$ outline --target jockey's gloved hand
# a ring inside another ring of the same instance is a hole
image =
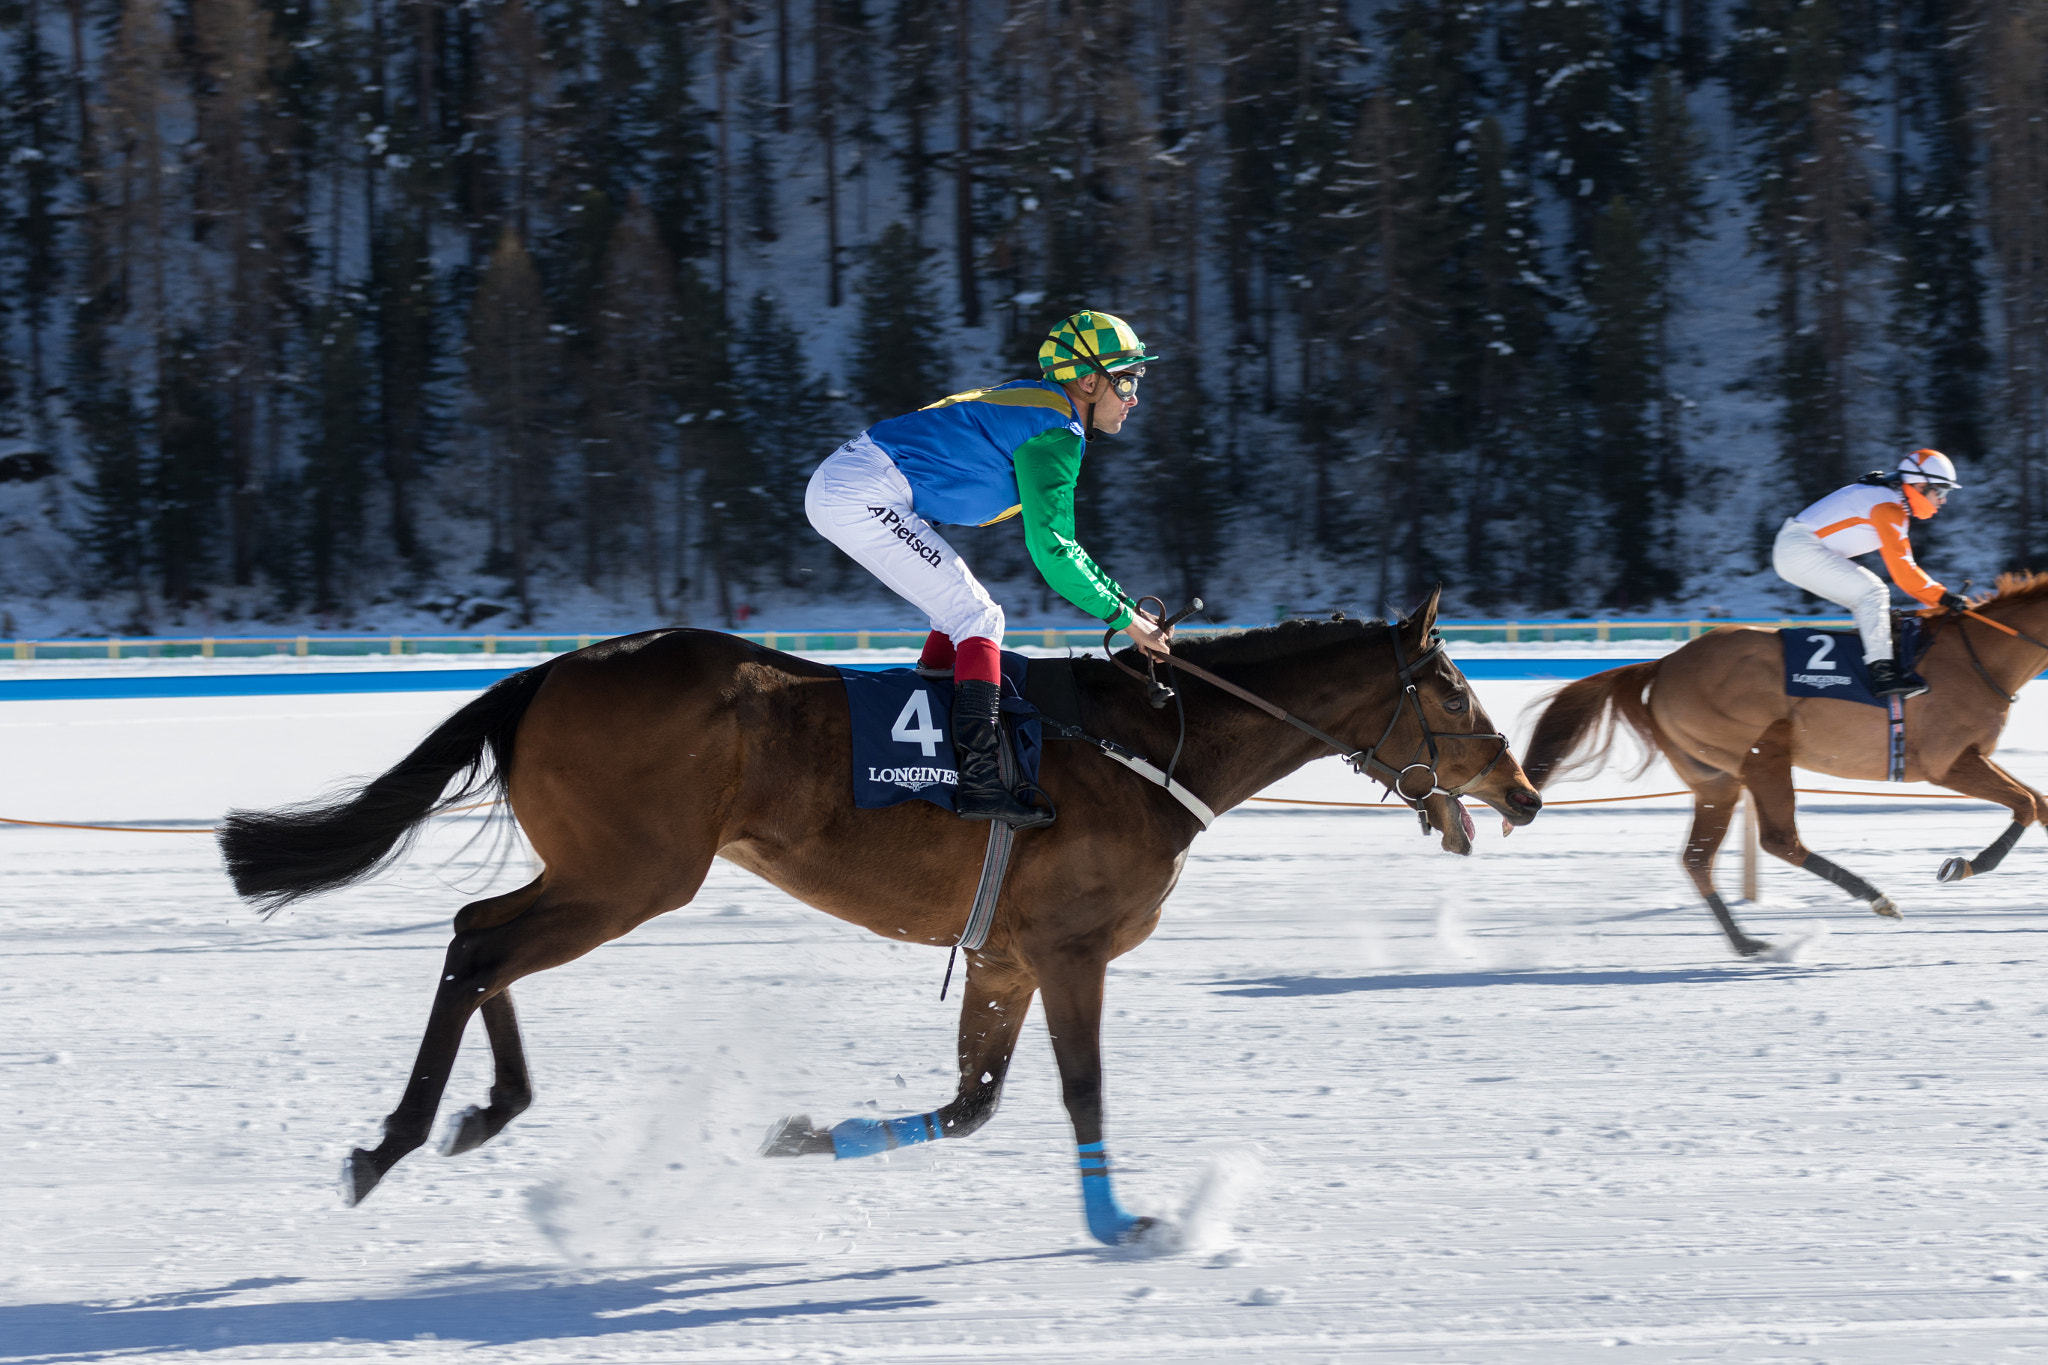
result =
[[[1942,608],[1952,613],[1963,613],[1967,608],[1967,600],[1961,595],[1953,591],[1944,590],[1937,604]]]

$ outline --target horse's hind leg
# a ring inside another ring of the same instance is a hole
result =
[[[454,1117],[441,1153],[449,1157],[471,1151],[489,1141],[532,1102],[532,1087],[509,987],[485,998],[480,1010],[493,1056],[495,1074],[487,1107],[469,1106]],[[453,925],[458,932],[506,923],[531,906],[539,894],[542,882],[538,880],[507,895],[471,904],[457,914]]]
[[[959,1084],[955,1099],[934,1112],[891,1119],[852,1118],[827,1129],[816,1128],[806,1114],[785,1119],[769,1134],[760,1151],[765,1156],[831,1155],[842,1159],[871,1155],[938,1138],[964,1138],[992,1118],[1035,985],[1028,973],[1010,959],[970,952],[958,1037]]]
[[[2003,804],[2012,811],[2013,821],[1995,841],[1972,860],[1953,856],[1943,862],[1936,876],[1940,882],[1951,882],[1996,869],[2027,827],[2048,813],[2048,804],[2040,794],[2006,773],[1973,746],[1965,751],[1938,783],[1960,793]]]
[[[1681,861],[1696,887],[1705,900],[1733,949],[1741,956],[1751,956],[1769,947],[1769,942],[1750,937],[1742,930],[1713,883],[1713,869],[1716,853],[1725,836],[1742,789],[1739,779],[1722,772],[1692,781],[1695,816]]]
[[[449,1157],[471,1151],[489,1141],[532,1103],[532,1088],[510,992],[508,988],[488,997],[480,1008],[493,1055],[495,1072],[487,1107],[469,1106],[454,1117],[441,1153]]]
[[[1900,919],[1900,912],[1891,898],[1857,875],[1804,847],[1797,830],[1790,758],[1790,721],[1774,723],[1756,742],[1743,765],[1742,779],[1749,791],[1757,818],[1760,847],[1774,856],[1823,878],[1851,895],[1868,902],[1872,911],[1881,916]]]
[[[425,1143],[470,1016],[518,979],[569,961],[622,934],[655,912],[621,904],[616,900],[541,893],[538,884],[469,908],[458,919],[458,930],[447,951],[443,971],[416,1061],[398,1106],[386,1117],[383,1138],[374,1150],[355,1149],[344,1165],[344,1196],[351,1205],[361,1201],[399,1160]],[[512,1063],[501,1053],[499,1075],[524,1081],[523,1058]],[[494,1014],[502,1027],[513,1023],[509,1006]],[[493,922],[498,915],[510,913],[509,921]]]
[[[416,1059],[400,1102],[384,1121],[382,1139],[374,1150],[354,1149],[343,1167],[343,1197],[350,1206],[360,1203],[400,1159],[425,1143],[469,1019],[490,992],[487,972],[483,972],[465,936],[459,934],[447,950],[442,975]]]

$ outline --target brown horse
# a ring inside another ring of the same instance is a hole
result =
[[[1737,953],[1749,956],[1771,946],[1744,933],[1713,886],[1712,864],[1743,789],[1750,793],[1762,848],[1864,900],[1880,915],[1898,917],[1893,901],[1862,878],[1803,846],[1796,827],[1792,768],[1873,782],[1887,778],[1889,730],[1886,712],[1863,703],[1785,695],[1781,640],[1775,630],[1733,626],[1714,629],[1659,660],[1614,669],[1572,683],[1557,692],[1538,720],[1525,769],[1539,788],[1562,773],[1599,764],[1612,744],[1617,718],[1672,765],[1694,794],[1694,818],[1682,862]],[[2048,799],[1990,761],[2017,690],[2048,663],[2048,650],[1964,616],[1927,614],[1933,638],[1919,666],[1932,690],[1905,703],[1905,780],[1929,782],[2006,806],[2014,818],[2002,835],[1975,858],[1951,857],[1936,875],[1951,882],[1996,868],[2028,825],[2048,820]],[[2001,576],[1997,594],[1975,608],[1984,617],[2038,638],[2048,634],[2048,574]]]
[[[963,933],[988,833],[922,801],[868,811],[851,803],[849,705],[836,670],[722,634],[677,628],[610,640],[505,679],[452,716],[391,771],[335,803],[229,815],[220,841],[238,892],[271,908],[369,876],[431,814],[494,789],[506,798],[545,870],[530,884],[461,909],[414,1070],[375,1150],[355,1150],[344,1171],[350,1203],[363,1198],[398,1160],[425,1142],[469,1016],[481,1010],[496,1064],[489,1106],[458,1115],[444,1151],[463,1153],[494,1137],[532,1098],[508,987],[520,978],[570,961],[693,899],[714,857],[725,857],[812,906],[893,940],[948,947]],[[1019,836],[991,935],[968,959],[958,1036],[959,1086],[954,1100],[932,1113],[883,1121],[855,1118],[825,1132],[793,1119],[772,1135],[766,1154],[858,1156],[911,1142],[968,1136],[992,1115],[1033,992],[1040,992],[1078,1144],[1090,1231],[1111,1244],[1141,1236],[1149,1224],[1116,1205],[1103,1156],[1099,1032],[1106,964],[1150,936],[1200,825],[1172,795],[1082,743],[1050,742],[1038,783],[1060,813],[1055,826]],[[1452,793],[1463,786],[1519,826],[1542,806],[1454,664],[1432,644],[1436,594],[1404,622],[1300,621],[1179,647],[1186,659],[1354,744],[1370,744],[1414,781],[1407,788],[1448,851],[1469,853],[1471,825]],[[1186,737],[1174,776],[1215,811],[1227,810],[1328,749],[1215,687],[1180,675]],[[1111,661],[1076,660],[1073,671],[1084,729],[1164,763],[1179,738],[1176,709],[1155,710]]]

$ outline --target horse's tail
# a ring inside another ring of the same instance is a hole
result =
[[[516,729],[553,661],[502,679],[444,721],[401,762],[360,789],[338,799],[316,800],[269,811],[231,810],[216,836],[235,890],[268,915],[297,900],[355,883],[405,851],[420,824],[436,811],[484,796],[504,797]],[[444,795],[452,779],[458,782],[457,791]]]
[[[1553,694],[1538,720],[1523,767],[1531,783],[1541,791],[1550,778],[1581,768],[1597,769],[1605,760],[1616,735],[1617,723],[1624,724],[1641,740],[1647,752],[1646,763],[1661,751],[1656,728],[1646,697],[1662,660],[1652,660],[1606,671],[1572,682]],[[1591,738],[1593,748],[1583,757],[1573,757]]]

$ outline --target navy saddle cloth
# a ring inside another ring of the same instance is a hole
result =
[[[1859,634],[1853,632],[1781,628],[1786,695],[1796,697],[1825,697],[1887,708],[1887,700],[1873,694]],[[1928,641],[1918,615],[1894,616],[1893,625],[1896,656],[1915,666]]]
[[[951,678],[926,678],[909,668],[870,672],[841,668],[852,720],[852,781],[857,808],[882,809],[917,798],[952,811],[958,776],[950,722],[954,688]],[[1003,681],[1002,706],[1023,782],[1035,784],[1043,742],[1037,711],[1021,694],[1028,660],[1023,655],[1005,651],[1000,656]]]

